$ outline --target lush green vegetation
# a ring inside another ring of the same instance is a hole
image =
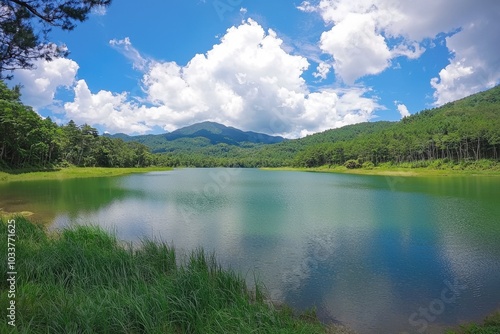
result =
[[[56,179],[60,180],[65,179],[99,177],[108,177],[117,176],[135,173],[143,173],[155,171],[171,170],[173,168],[167,167],[118,168],[90,167],[86,168],[82,167],[68,167],[66,168],[55,169],[49,170],[37,171],[30,169],[23,169],[6,172],[0,172],[0,182],[22,181],[43,180]]]
[[[122,139],[127,142],[132,141],[138,142],[146,145],[151,148],[153,153],[170,152],[181,150],[185,152],[192,152],[205,147],[213,145],[224,144],[228,146],[237,146],[246,148],[256,146],[259,144],[270,144],[282,142],[284,138],[277,136],[272,136],[260,133],[251,132],[251,131],[246,132],[232,127],[228,127],[214,122],[202,122],[185,127],[166,134],[155,135],[130,136],[123,134],[118,134],[112,135],[109,137]]]
[[[144,240],[140,247],[123,246],[113,236],[96,227],[80,227],[49,235],[40,227],[18,216],[15,220],[16,248],[16,327],[13,331],[6,321],[0,322],[0,333],[83,333],[309,333],[323,333],[327,331],[315,318],[313,312],[296,318],[288,307],[277,307],[266,301],[262,288],[258,283],[252,290],[248,289],[245,280],[233,272],[222,268],[213,255],[207,255],[201,250],[194,251],[183,259],[179,259],[175,249],[165,244]],[[9,302],[6,272],[1,271],[0,307],[6,311]],[[6,236],[8,232],[6,221],[0,221],[0,234]],[[2,251],[0,255],[0,261],[7,264],[7,253]],[[1,238],[1,248],[7,250],[7,238]]]
[[[500,333],[500,311],[498,311],[493,314],[489,316],[484,320],[482,324],[470,324],[462,326],[459,330],[451,330],[446,333],[449,334],[496,334]]]
[[[350,169],[344,165],[332,166],[306,167],[283,167],[261,168],[267,170],[278,170],[297,171],[342,173],[370,175],[403,176],[428,176],[469,175],[500,175],[500,162],[489,160],[469,161],[465,161],[458,163],[439,159],[431,161],[424,161],[416,163],[402,163],[398,164],[388,163],[383,163],[376,166],[372,166],[366,162],[359,168]]]
[[[72,121],[63,126],[59,126],[49,118],[43,119],[29,107],[22,104],[19,99],[20,95],[19,88],[9,89],[4,83],[0,81],[0,170],[17,169],[35,166],[40,167],[50,167],[55,165],[70,166],[133,167],[149,166],[156,163],[156,158],[145,145],[133,142],[126,143],[122,140],[99,136],[96,129],[86,124],[78,126]]]

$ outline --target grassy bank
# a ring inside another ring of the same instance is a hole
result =
[[[125,175],[135,173],[142,173],[154,171],[159,171],[172,170],[172,168],[166,167],[155,167],[133,168],[115,168],[93,167],[68,167],[64,168],[40,171],[21,170],[5,171],[0,171],[0,182],[24,181],[41,180],[80,178],[101,177],[107,177]]]
[[[288,307],[276,307],[266,302],[260,285],[249,291],[244,279],[233,272],[222,269],[213,256],[208,256],[201,250],[194,251],[184,261],[179,261],[175,249],[165,244],[144,240],[141,247],[133,249],[122,245],[111,235],[98,228],[82,227],[48,235],[43,228],[17,216],[15,220],[16,282],[16,328],[9,327],[5,314],[10,298],[6,271],[2,271],[0,283],[1,310],[0,333],[338,333],[348,332],[322,326],[313,315],[295,317]],[[7,238],[2,238],[0,258],[1,263],[7,263]],[[6,236],[8,232],[6,221],[1,221],[0,226],[0,235]]]
[[[498,311],[485,318],[482,324],[474,324],[474,323],[461,326],[461,328],[457,330],[451,330],[446,332],[446,334],[500,334],[500,311]]]
[[[368,175],[401,176],[460,176],[473,175],[500,176],[500,163],[488,160],[466,163],[459,163],[459,164],[438,160],[434,161],[413,163],[395,164],[387,163],[376,166],[354,168],[350,169],[344,166],[325,166],[308,168],[300,167],[264,168],[261,169],[266,170],[303,171],[312,172],[345,173],[351,174]]]

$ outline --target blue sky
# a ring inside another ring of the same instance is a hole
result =
[[[500,82],[499,30],[500,2],[493,0],[463,1],[445,0],[423,0],[416,3],[400,0],[315,0],[307,1],[221,0],[190,0],[171,2],[152,0],[137,5],[136,1],[120,0],[104,10],[98,10],[72,32],[53,30],[51,40],[57,44],[65,44],[71,53],[67,59],[58,59],[51,62],[39,61],[35,70],[17,70],[13,82],[23,84],[23,101],[31,105],[42,115],[63,123],[72,119],[79,124],[88,123],[103,132],[136,134],[160,133],[205,120],[215,121],[242,129],[282,135],[292,138],[363,121],[398,120],[403,116],[442,104],[494,86]]]

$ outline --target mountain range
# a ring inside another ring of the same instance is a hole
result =
[[[198,147],[204,147],[212,145],[223,144],[240,147],[251,147],[263,144],[274,144],[282,142],[287,139],[279,136],[271,136],[266,134],[249,131],[244,131],[218,123],[206,121],[181,128],[172,132],[158,135],[147,135],[131,136],[121,133],[110,135],[104,135],[113,138],[119,138],[127,142],[138,142],[150,147],[153,153],[170,152],[181,150],[192,150]]]

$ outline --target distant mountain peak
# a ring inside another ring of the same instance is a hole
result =
[[[113,135],[109,135],[110,137],[119,138],[125,141],[136,141],[150,147],[155,152],[163,152],[175,150],[181,150],[187,147],[192,150],[195,147],[203,147],[210,145],[225,144],[234,146],[267,144],[273,144],[282,142],[286,139],[279,136],[275,136],[249,131],[243,131],[239,129],[211,121],[205,121],[180,128],[172,132],[156,135],[129,136],[121,133]]]
[[[168,140],[173,140],[185,137],[193,138],[202,137],[209,139],[212,144],[216,144],[223,143],[237,146],[243,143],[267,144],[278,143],[286,140],[282,137],[278,136],[271,136],[266,134],[249,131],[243,131],[239,129],[211,121],[205,121],[181,128],[163,136]]]

